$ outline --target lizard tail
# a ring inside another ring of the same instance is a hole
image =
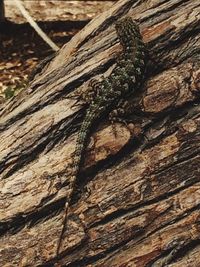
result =
[[[73,176],[77,177],[82,161],[84,151],[85,151],[87,141],[93,124],[96,118],[98,117],[97,112],[98,109],[95,104],[95,107],[93,107],[87,111],[87,113],[84,119],[78,134],[75,151],[73,156],[72,175]]]
[[[77,177],[81,163],[86,144],[89,134],[91,127],[97,116],[97,112],[96,107],[95,105],[93,108],[89,109],[85,117],[78,134],[75,151],[73,157],[72,173],[70,179],[70,192],[68,197],[69,201],[67,201],[65,206],[64,213],[63,221],[62,225],[63,225],[60,236],[58,242],[56,255],[58,256],[60,249],[61,244],[62,242],[62,238],[66,229],[68,214],[69,203],[73,193],[76,185]]]

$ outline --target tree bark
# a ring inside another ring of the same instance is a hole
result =
[[[65,1],[61,0],[35,0],[33,1],[21,0],[25,8],[30,14],[34,19],[34,20],[39,22],[72,21],[77,22],[90,20],[92,18],[96,15],[111,7],[116,0],[100,0],[96,1],[94,0],[90,1],[84,0],[85,1],[73,0],[69,0]],[[27,21],[22,15],[19,9],[16,8],[15,1],[10,0],[6,0],[5,2],[6,16],[9,21],[20,24],[21,23],[27,23]]]
[[[1,235],[0,266],[172,266],[200,266],[200,212],[200,153],[200,109],[199,105],[200,81],[199,61],[200,47],[200,7],[199,0],[165,0],[136,1],[126,0],[117,2],[113,7],[93,20],[68,43],[58,53],[33,80],[27,89],[1,108],[0,115],[0,231]],[[129,127],[116,123],[116,137],[108,120],[101,121],[92,134],[87,149],[84,162],[70,208],[67,224],[59,256],[55,255],[61,230],[64,213],[65,196],[69,194],[70,163],[75,146],[77,131],[83,118],[85,109],[84,105],[74,105],[76,100],[69,98],[69,93],[81,88],[87,90],[89,81],[102,75],[109,75],[121,50],[114,27],[115,21],[125,15],[129,15],[138,21],[144,40],[148,47],[149,59],[145,86],[130,100],[134,110],[130,117]]]

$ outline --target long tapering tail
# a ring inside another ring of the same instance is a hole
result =
[[[95,120],[99,115],[98,109],[96,105],[92,106],[91,107],[87,112],[85,117],[78,134],[75,151],[73,155],[72,172],[71,176],[70,177],[70,190],[68,198],[68,202],[66,198],[66,201],[63,220],[62,226],[63,225],[61,233],[58,242],[57,250],[57,254],[58,256],[59,252],[62,241],[63,236],[66,229],[68,213],[69,203],[70,201],[76,185],[77,179],[77,175],[78,175],[82,160],[82,157],[85,150],[86,145],[92,125]]]

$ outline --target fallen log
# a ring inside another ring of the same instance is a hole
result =
[[[93,20],[66,44],[32,81],[27,89],[2,107],[0,114],[0,235],[0,266],[155,266],[200,266],[200,238],[199,223],[200,191],[200,157],[199,153],[200,143],[199,133],[200,123],[199,91],[200,87],[199,55],[200,49],[200,8],[198,0],[156,1],[126,1],[118,1],[113,7]],[[69,195],[69,167],[75,146],[77,133],[85,112],[85,105],[75,105],[76,100],[69,97],[70,93],[82,89],[87,90],[90,80],[110,73],[121,50],[114,27],[115,21],[126,15],[130,16],[138,21],[143,38],[148,47],[149,59],[145,84],[131,101],[134,111],[130,116],[128,127],[117,122],[115,135],[108,120],[101,121],[92,133],[78,180],[77,189],[74,193],[68,216],[67,226],[61,246],[60,254],[56,256],[56,251],[64,214],[65,197]]]

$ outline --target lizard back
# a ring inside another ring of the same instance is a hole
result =
[[[117,22],[115,26],[118,37],[123,48],[123,52],[122,53],[117,61],[117,63],[110,76],[106,78],[102,81],[100,85],[100,89],[95,97],[92,101],[86,112],[86,115],[79,131],[75,150],[73,158],[73,166],[72,175],[77,176],[79,171],[82,159],[83,152],[84,152],[87,140],[89,138],[89,134],[94,123],[100,119],[103,115],[110,112],[117,104],[121,99],[125,99],[139,88],[144,78],[145,66],[146,64],[145,59],[145,55],[146,49],[141,36],[139,28],[136,22],[130,17],[126,17]]]

